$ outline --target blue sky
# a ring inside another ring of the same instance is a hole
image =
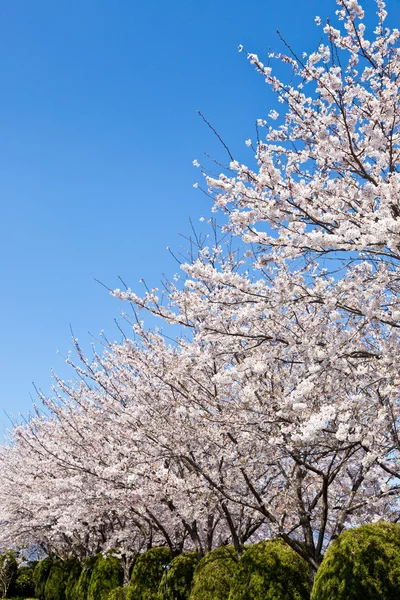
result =
[[[177,251],[184,243],[179,234],[189,234],[189,216],[197,224],[201,215],[208,216],[211,208],[208,199],[192,187],[199,174],[192,166],[193,159],[201,159],[204,151],[221,158],[221,147],[195,112],[200,108],[234,151],[246,152],[243,140],[253,136],[255,119],[265,117],[274,104],[273,95],[236,47],[240,44],[264,57],[270,48],[281,49],[275,30],[279,29],[297,51],[311,51],[320,39],[321,30],[314,26],[314,15],[331,16],[336,8],[334,0],[277,1],[204,0],[200,2],[177,0],[172,2],[125,0],[4,0],[0,5],[0,49],[1,105],[0,115],[1,281],[0,310],[1,328],[0,429],[10,425],[6,414],[29,413],[34,384],[48,392],[52,367],[65,378],[68,374],[63,358],[70,348],[70,325],[85,347],[104,329],[109,339],[120,339],[113,320],[124,307],[93,280],[97,278],[110,287],[119,287],[118,274],[136,291],[143,276],[150,285],[158,285],[162,273],[172,276],[177,267],[166,250],[167,244]],[[400,2],[388,0],[391,25],[400,26]],[[364,0],[365,9],[375,10],[372,0]]]

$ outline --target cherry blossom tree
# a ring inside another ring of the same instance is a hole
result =
[[[382,516],[397,519],[395,504],[390,498],[399,490],[390,475],[384,476],[380,470],[384,460],[398,465],[396,443],[390,428],[396,424],[397,398],[385,404],[382,400],[384,385],[393,392],[396,388],[394,357],[382,363],[378,373],[374,362],[378,353],[372,331],[359,326],[357,318],[350,324],[347,312],[332,321],[331,309],[324,304],[287,300],[287,288],[307,289],[305,278],[288,271],[279,271],[269,284],[252,283],[236,273],[222,273],[216,285],[214,273],[208,280],[209,265],[198,264],[190,270],[197,276],[185,293],[176,295],[180,303],[177,319],[185,315],[188,324],[200,330],[186,347],[175,354],[173,365],[164,356],[157,359],[152,381],[156,382],[150,397],[155,400],[161,378],[163,394],[171,394],[168,406],[179,403],[178,413],[185,415],[184,427],[172,428],[168,438],[173,441],[170,452],[179,451],[179,459],[203,477],[208,485],[229,501],[258,512],[265,518],[274,533],[281,536],[308,560],[312,571],[317,570],[325,546],[340,533],[345,525]],[[173,432],[190,431],[198,438],[205,426],[203,442],[195,452],[186,448]],[[380,419],[382,426],[375,433],[373,425]],[[147,370],[152,363],[147,355],[144,359]],[[203,375],[209,372],[209,389]],[[189,428],[188,423],[192,417],[196,426]],[[307,550],[299,542],[306,540]],[[200,451],[207,447],[207,455]]]
[[[70,384],[56,378],[53,398],[42,398],[50,417],[36,417],[13,432],[11,445],[1,449],[0,462],[5,486],[0,491],[0,539],[16,539],[20,545],[36,543],[59,555],[71,553],[80,556],[112,549],[125,561],[126,578],[137,553],[154,544],[167,544],[174,554],[193,547],[200,555],[219,544],[232,542],[240,555],[244,542],[279,535],[308,562],[312,582],[325,550],[347,526],[383,518],[397,522],[400,473],[398,348],[400,320],[399,303],[399,31],[386,28],[385,2],[376,0],[377,20],[373,39],[367,39],[363,10],[358,0],[337,0],[338,29],[329,21],[322,27],[327,38],[312,55],[270,54],[266,67],[254,53],[246,56],[277,95],[285,114],[273,112],[258,121],[257,142],[246,141],[256,157],[253,169],[232,158],[222,174],[210,177],[203,167],[215,210],[227,216],[221,235],[208,244],[198,243],[198,254],[181,265],[183,276],[165,285],[165,291],[149,290],[141,297],[129,289],[112,291],[114,295],[152,313],[182,332],[171,342],[157,330],[147,330],[138,319],[133,325],[132,340],[111,344],[89,361],[75,342],[79,362],[71,362],[80,383]],[[291,85],[275,77],[271,64],[277,58],[293,71]]]
[[[154,544],[167,543],[173,555],[182,552],[184,547],[195,547],[199,555],[230,538],[221,524],[221,514],[214,501],[203,499],[196,513],[190,505],[191,496],[179,467],[168,463],[168,456],[164,448],[156,443],[156,431],[160,423],[153,414],[146,415],[144,409],[135,402],[135,379],[129,365],[117,381],[117,370],[122,371],[117,363],[110,378],[111,360],[104,355],[101,369],[88,365],[88,373],[97,385],[90,388],[88,377],[82,385],[70,387],[59,379],[58,396],[52,400],[43,398],[52,418],[37,418],[14,430],[12,447],[3,448],[0,460],[5,477],[0,506],[1,520],[8,525],[2,530],[3,540],[23,545],[35,543],[58,555],[75,554],[81,558],[99,551],[116,551],[127,564],[127,574],[138,552]],[[185,512],[178,507],[178,490],[184,499]]]
[[[171,283],[166,304],[154,289],[141,298],[130,290],[115,290],[113,295],[130,301],[170,322],[190,328],[200,344],[206,344],[227,361],[218,373],[231,397],[238,431],[227,436],[239,455],[232,454],[226,463],[237,465],[244,455],[255,467],[257,455],[268,468],[253,477],[241,472],[254,503],[281,536],[309,561],[312,577],[322,557],[322,549],[340,533],[344,526],[358,519],[397,518],[395,497],[398,491],[398,380],[394,356],[399,352],[398,265],[399,46],[399,32],[385,27],[386,14],[384,2],[377,0],[377,23],[372,42],[365,37],[364,11],[357,0],[338,0],[339,30],[329,22],[323,28],[328,40],[309,56],[270,54],[268,67],[253,53],[246,56],[277,94],[285,110],[284,118],[272,110],[268,118],[279,125],[268,127],[265,140],[258,139],[255,147],[256,170],[233,159],[219,178],[206,175],[208,190],[215,198],[215,209],[226,213],[229,219],[223,230],[239,236],[247,248],[241,267],[221,258],[221,248],[203,248],[197,261],[182,266],[187,277],[184,288]],[[262,415],[265,426],[253,429],[249,437],[253,445],[251,452],[240,451],[239,436],[248,426],[250,416],[239,410],[240,402],[253,417]],[[287,85],[274,76],[269,62],[277,57],[290,66],[298,85]],[[269,472],[277,506],[257,488]],[[306,551],[290,537],[300,530]],[[259,132],[268,125],[268,121],[258,120]],[[233,491],[229,491],[231,500],[241,502]],[[212,482],[209,471],[203,475]]]

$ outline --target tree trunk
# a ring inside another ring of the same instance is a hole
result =
[[[317,570],[313,565],[309,565],[309,576],[310,590],[310,594],[311,594],[313,587],[314,582],[317,571]]]
[[[318,556],[320,557],[317,559],[317,564],[313,563],[315,564],[308,563],[309,571],[310,597],[311,595],[316,575],[322,560],[322,556]]]

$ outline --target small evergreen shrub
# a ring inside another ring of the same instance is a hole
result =
[[[276,539],[258,543],[248,547],[244,553],[239,563],[239,567],[230,592],[229,600],[309,600],[310,596],[308,567],[306,562],[282,540]]]
[[[66,584],[65,577],[65,573],[62,561],[58,560],[55,560],[51,567],[46,581],[44,593],[44,600],[65,600],[65,588]]]
[[[180,555],[173,559],[169,570],[164,571],[160,584],[158,593],[157,600],[164,600],[165,579],[166,577],[166,596],[167,600],[188,600],[190,595],[194,571],[198,562],[197,557],[195,552],[188,552]]]
[[[35,597],[39,600],[44,600],[45,594],[45,587],[46,583],[53,561],[48,557],[37,563],[34,569],[33,576],[34,583],[35,589]]]
[[[132,571],[131,580],[127,590],[126,600],[155,600],[163,574],[163,565],[170,563],[172,558],[169,550],[165,547],[155,547],[142,554],[137,558]]]
[[[199,562],[194,572],[190,600],[228,600],[231,587],[238,568],[238,561],[233,546],[222,546],[210,552]]]
[[[106,600],[110,592],[114,589],[121,586],[123,582],[123,570],[119,560],[112,556],[106,556],[98,559],[95,564],[87,591],[87,600]]]
[[[68,586],[70,594],[73,587],[73,582],[70,580],[79,577],[80,569],[79,563],[74,559],[70,559],[65,561],[57,560],[53,562],[49,572],[45,586],[44,595],[44,600],[66,600],[66,591]]]
[[[31,598],[35,596],[35,587],[33,575],[35,566],[35,562],[34,564],[26,565],[19,567],[17,577],[15,583],[15,596],[23,598]]]
[[[400,596],[400,525],[388,523],[366,524],[357,528],[343,532],[335,542],[328,550],[317,573],[313,587],[312,600],[398,600]]]
[[[96,556],[89,557],[84,560],[83,565],[81,569],[79,577],[76,582],[73,586],[69,591],[69,596],[68,600],[86,600],[88,591],[89,584],[92,576],[93,571],[97,561],[101,558],[101,555],[94,555]]]
[[[77,559],[71,559],[68,563],[68,575],[66,580],[65,593],[65,600],[73,600],[74,596],[74,589],[78,582],[82,571],[82,566]]]

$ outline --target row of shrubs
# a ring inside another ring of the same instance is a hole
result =
[[[87,559],[82,567],[76,560],[60,561],[46,558],[34,567],[25,567],[19,573],[14,587],[20,589],[18,595],[28,597],[33,595],[40,600],[163,600],[165,596],[169,600],[310,600],[309,574],[306,562],[281,540],[274,539],[246,547],[239,561],[231,546],[223,546],[209,553],[198,563],[195,553],[184,553],[173,559],[167,548],[161,547],[151,549],[139,556],[134,565],[129,584],[123,587],[123,572],[118,560],[111,556],[97,556]],[[343,533],[327,552],[317,574],[311,596],[312,600],[398,600],[400,596],[400,525],[380,523],[360,527]],[[25,589],[21,581],[25,578]]]
[[[307,564],[281,540],[271,540],[248,547],[239,562],[232,546],[222,546],[209,553],[199,562],[194,552],[183,553],[173,559],[168,549],[164,547],[152,548],[138,557],[133,568],[129,585],[123,586],[123,571],[118,560],[111,556],[96,556],[85,560],[83,566],[75,559],[63,561],[47,558],[29,567],[22,567],[13,588],[19,597],[28,598],[34,596],[39,600],[165,600],[223,600],[245,598],[281,598],[309,599]],[[270,595],[263,594],[266,583]],[[25,585],[21,586],[23,574]]]

